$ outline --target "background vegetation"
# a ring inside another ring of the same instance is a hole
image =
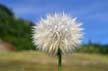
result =
[[[108,54],[108,45],[107,44],[105,45],[94,43],[89,43],[87,44],[83,44],[80,49],[77,50],[77,52],[86,53],[93,53],[104,54]]]
[[[31,22],[20,18],[16,18],[14,14],[10,9],[3,5],[0,5],[0,39],[11,44],[15,47],[17,51],[24,50],[34,50],[35,48],[33,45],[31,36],[32,32],[31,33],[32,29],[32,26],[35,25]]]

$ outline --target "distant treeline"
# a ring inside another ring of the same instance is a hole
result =
[[[90,42],[91,43],[85,44],[83,44],[79,50],[78,48],[78,52],[87,53],[95,53],[104,54],[108,54],[108,44],[104,45]]]
[[[31,22],[20,18],[16,18],[14,14],[10,9],[5,6],[0,4],[0,40],[2,40],[11,44],[15,47],[17,51],[26,50],[36,50],[36,49],[33,44],[32,41],[32,37],[31,39],[32,35],[32,26],[35,25]],[[80,49],[78,49],[78,52],[89,53],[95,53],[108,54],[108,45],[105,45],[95,44],[91,42],[90,43],[82,45]]]

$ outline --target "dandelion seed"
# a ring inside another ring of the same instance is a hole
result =
[[[81,40],[83,35],[82,30],[84,30],[80,27],[82,24],[77,22],[76,19],[78,18],[73,18],[63,13],[64,14],[56,14],[56,12],[53,16],[53,14],[49,14],[46,19],[41,19],[40,22],[37,23],[37,27],[36,25],[35,28],[33,30],[33,41],[36,46],[37,44],[37,48],[42,51],[50,54],[51,55],[57,55],[58,51],[58,49],[60,49],[62,53],[62,54],[66,54],[71,53],[77,48],[78,48],[81,43]]]

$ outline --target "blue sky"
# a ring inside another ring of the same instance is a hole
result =
[[[45,17],[47,13],[53,13],[57,12],[58,13],[62,13],[64,10],[64,13],[66,13],[74,17],[77,17],[79,22],[82,22],[83,24],[84,29],[85,29],[84,31],[85,35],[83,39],[83,42],[86,43],[90,40],[95,43],[108,44],[108,0],[0,0],[0,3],[5,5],[7,6],[15,13],[16,17],[18,17],[29,20],[34,22],[34,23],[40,20],[41,17]]]

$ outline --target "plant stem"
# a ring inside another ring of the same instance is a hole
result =
[[[62,71],[62,53],[59,47],[58,51],[58,55],[57,53],[58,57],[58,71]]]

